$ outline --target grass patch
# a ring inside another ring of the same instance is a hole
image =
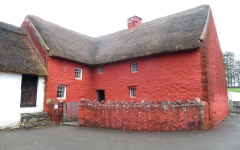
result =
[[[230,92],[235,92],[240,93],[240,88],[227,88],[227,91]]]

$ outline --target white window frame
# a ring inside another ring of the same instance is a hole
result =
[[[57,88],[57,99],[66,99],[66,86],[60,85],[58,85]],[[63,95],[63,96],[62,97],[62,95]]]
[[[103,74],[103,65],[99,65],[101,66],[98,66],[98,72],[99,74]]]
[[[132,98],[136,98],[136,88],[130,88],[129,92],[130,90],[130,97]]]
[[[75,71],[75,79],[82,79],[82,68],[77,68],[76,66]]]
[[[131,63],[131,71],[132,73],[136,73],[137,71],[137,62],[133,62],[135,63]]]

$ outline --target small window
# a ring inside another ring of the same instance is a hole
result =
[[[131,66],[131,72],[134,73],[132,72],[137,72],[137,63],[135,62],[136,63],[132,63]]]
[[[130,97],[136,97],[136,88],[130,88]]]
[[[57,99],[66,99],[66,86],[60,86],[60,84],[57,88]]]
[[[75,78],[78,79],[82,79],[82,68],[75,68]]]
[[[98,69],[98,73],[101,74],[103,73],[103,66],[99,66]]]

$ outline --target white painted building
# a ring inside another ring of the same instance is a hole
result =
[[[22,78],[22,74],[0,72],[0,90],[2,94],[1,95],[0,116],[0,129],[3,128],[18,128],[19,126],[20,121],[21,117],[21,113],[25,113],[42,112],[43,110],[44,97],[45,77],[43,76],[38,76],[37,91],[36,103],[36,107],[20,107],[21,101],[21,90]]]
[[[43,112],[44,102],[45,78],[48,74],[43,64],[38,57],[33,47],[29,41],[24,29],[20,28],[4,23],[0,22],[0,129],[11,128],[18,128],[20,125],[21,117],[21,113]]]

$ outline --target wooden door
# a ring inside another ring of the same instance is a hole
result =
[[[78,115],[79,111],[78,113],[79,108],[78,110],[80,102],[68,102],[67,104],[67,108],[66,121],[78,121],[79,119],[78,120]]]
[[[37,89],[38,76],[28,75],[22,75],[22,79],[21,94],[21,102],[20,107],[36,107],[36,103]]]

